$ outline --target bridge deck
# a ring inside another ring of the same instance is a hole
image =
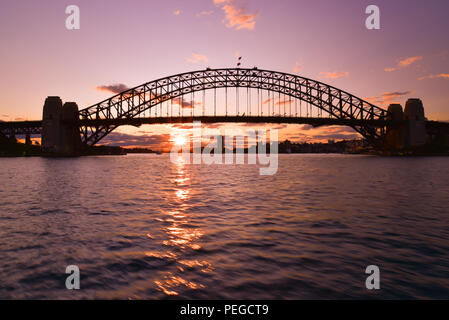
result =
[[[378,127],[383,127],[387,125],[395,125],[403,123],[401,122],[396,122],[380,120],[367,120],[345,119],[323,118],[275,116],[183,116],[169,117],[152,117],[142,118],[120,119],[79,120],[79,126],[116,126],[127,125],[140,126],[146,124],[166,124],[189,123],[196,121],[200,121],[203,123],[262,123],[285,124],[309,124],[315,126],[340,125],[353,126],[368,124]]]
[[[368,123],[373,126],[380,127],[399,125],[405,125],[405,121],[364,120],[323,118],[299,117],[259,116],[184,116],[182,117],[153,117],[126,119],[105,119],[81,120],[77,123],[80,127],[87,126],[118,126],[125,125],[140,126],[146,124],[168,124],[191,123],[194,121],[200,121],[204,123],[265,123],[280,124],[284,123],[289,124],[307,124],[318,127],[319,126],[339,125],[350,126],[358,126]],[[42,129],[42,120],[34,121],[22,121],[0,122],[0,133],[7,134],[14,133],[15,135],[28,134],[40,134]],[[444,130],[449,132],[449,122],[427,121],[425,126],[431,130]]]

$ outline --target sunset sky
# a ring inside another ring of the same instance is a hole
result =
[[[3,0],[0,4],[0,97],[0,121],[41,119],[43,102],[47,96],[58,95],[65,101],[76,101],[81,109],[105,99],[114,94],[113,90],[131,87],[159,78],[183,72],[211,68],[235,67],[237,56],[243,56],[242,66],[293,73],[330,84],[383,107],[393,102],[404,104],[408,98],[422,98],[427,118],[435,120],[449,120],[449,0],[378,0],[372,1],[350,0],[341,1],[267,0],[75,0],[68,1],[40,0]],[[144,126],[140,128],[121,127],[105,141],[113,144],[157,146],[167,140],[172,129],[167,126]],[[312,129],[306,126],[280,126],[280,138],[288,138],[295,141],[311,141],[356,137],[349,129],[341,127]],[[381,12],[381,30],[367,30],[365,26],[365,8],[371,4],[379,5]],[[65,10],[68,5],[78,5],[81,12],[81,30],[66,30],[65,23],[67,16]]]

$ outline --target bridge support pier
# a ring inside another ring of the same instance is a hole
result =
[[[426,123],[425,125],[426,120],[424,112],[424,108],[421,99],[409,99],[406,103],[404,114],[404,120],[408,120],[408,128],[406,136],[406,145],[410,147],[418,147],[423,146],[427,143]]]
[[[80,154],[81,148],[81,141],[78,127],[76,123],[78,119],[78,107],[76,103],[72,102],[66,102],[63,106],[62,101],[59,97],[53,96],[46,99],[43,110],[42,137],[42,144],[43,152],[49,155],[56,156],[76,156]]]
[[[407,127],[403,125],[395,125],[393,126],[388,126],[386,133],[386,138],[388,145],[397,150],[403,149],[405,146],[405,136]],[[390,115],[387,120],[398,121],[402,121],[404,118],[402,106],[399,104],[391,104],[388,108]]]
[[[386,138],[389,145],[395,149],[398,150],[414,148],[423,146],[427,143],[426,120],[424,112],[424,108],[421,99],[409,99],[406,103],[405,109],[403,110],[401,104],[392,104],[387,108],[391,115],[388,120],[399,121],[406,121],[406,125],[395,125],[387,128]]]

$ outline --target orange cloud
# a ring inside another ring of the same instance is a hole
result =
[[[289,105],[293,103],[294,101],[289,96],[283,95],[282,94],[282,98],[276,98],[278,99],[270,98],[265,100],[261,103],[264,105],[271,103],[272,103],[279,106],[282,105]]]
[[[445,79],[449,79],[449,73],[442,73],[438,74],[433,74],[426,76],[418,78],[418,80],[432,79],[441,78]]]
[[[398,64],[399,67],[406,67],[418,61],[423,59],[423,57],[421,56],[414,56],[416,57],[411,57],[401,60]]]
[[[126,85],[121,83],[116,83],[118,84],[108,85],[104,85],[95,87],[95,89],[99,91],[103,91],[111,93],[116,94],[120,93],[129,89],[130,88]]]
[[[413,56],[415,57],[410,57],[403,59],[398,62],[396,67],[386,68],[383,70],[386,72],[393,72],[401,68],[404,68],[409,66],[418,61],[422,60],[424,58],[421,56]]]
[[[289,99],[291,100],[279,101],[274,104],[276,105],[280,105],[278,106],[285,105],[290,105],[295,101],[293,100]]]
[[[335,79],[343,77],[345,77],[349,76],[349,72],[320,72],[318,77],[330,79]]]
[[[374,97],[365,98],[367,101],[377,105],[386,106],[395,102],[397,102],[396,99],[397,99],[404,96],[410,95],[413,91],[405,91],[401,92],[385,92],[382,94],[378,96]]]
[[[301,126],[292,126],[293,130],[288,134],[284,135],[281,141],[284,137],[284,136],[293,142],[321,143],[326,142],[329,140],[336,140],[334,141],[345,140],[359,139],[362,137],[350,127],[334,126],[314,127],[310,125],[303,125]]]
[[[263,104],[265,104],[269,103],[275,99],[270,98],[265,100],[261,103]]]
[[[112,146],[121,146],[126,148],[139,147],[146,147],[155,150],[169,151],[171,147],[170,138],[170,134],[137,135],[118,132],[112,132],[102,140],[101,145]]]
[[[248,30],[254,30],[256,21],[255,20],[258,15],[258,12],[254,13],[247,13],[245,8],[240,7],[240,8],[236,6],[234,0],[214,0],[215,5],[220,6],[222,10],[223,10],[225,14],[225,18],[222,23],[226,23],[226,27],[231,28],[235,28],[235,30],[247,29]]]
[[[208,58],[204,55],[196,53],[192,53],[192,55],[191,57],[186,59],[188,62],[193,63],[208,62]]]
[[[301,69],[300,63],[298,62],[297,61],[293,70],[294,73],[296,73],[300,71]]]
[[[181,11],[180,10],[176,10],[172,13],[177,16],[180,15]]]

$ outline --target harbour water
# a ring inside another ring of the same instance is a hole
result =
[[[0,160],[0,299],[164,299],[168,298],[209,299],[347,299],[367,298],[384,299],[449,298],[449,163],[447,158],[397,158],[351,155],[279,155],[279,170],[274,176],[261,176],[256,165],[186,165],[182,161],[171,163],[168,155],[149,154],[58,159],[38,158],[9,158]],[[66,290],[67,265],[77,265],[81,271],[80,290]],[[380,290],[366,290],[367,265],[377,265],[380,269]]]

